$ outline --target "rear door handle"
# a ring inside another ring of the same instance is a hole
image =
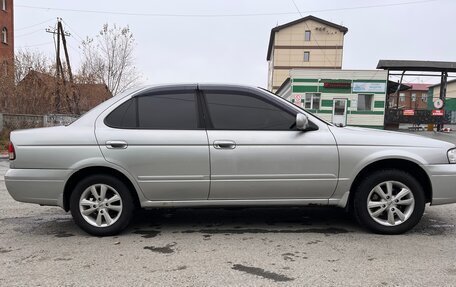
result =
[[[234,149],[236,147],[236,143],[234,141],[228,140],[217,140],[213,142],[213,144],[214,148],[219,149]]]
[[[125,149],[129,146],[128,145],[126,141],[116,140],[112,140],[110,141],[106,141],[106,147],[109,149]]]

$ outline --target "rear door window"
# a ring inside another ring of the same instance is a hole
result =
[[[183,130],[198,129],[198,122],[197,103],[195,94],[191,93],[181,93],[179,94],[170,94],[158,95],[142,96],[138,97],[139,127],[145,129],[160,129]]]
[[[133,128],[142,129],[156,129],[185,130],[198,129],[198,113],[197,102],[195,94],[190,92],[184,93],[174,93],[158,94],[142,95],[131,99],[123,103],[109,114],[105,119],[105,124],[111,127],[129,129]]]

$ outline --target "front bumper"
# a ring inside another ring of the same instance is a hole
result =
[[[456,164],[441,164],[439,165],[428,165],[424,166],[427,171],[430,178],[431,183],[432,187],[432,199],[431,204],[436,205],[452,203],[456,203]]]
[[[63,207],[63,194],[65,181],[71,171],[67,170],[35,169],[9,169],[5,175],[5,181],[6,187],[10,195],[17,201],[29,203],[34,203],[43,205],[58,206]]]

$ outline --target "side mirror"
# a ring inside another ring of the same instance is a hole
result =
[[[298,113],[296,116],[296,127],[297,129],[302,131],[307,130],[309,126],[309,122],[307,116],[301,113]]]

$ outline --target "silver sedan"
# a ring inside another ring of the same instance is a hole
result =
[[[417,136],[384,131],[351,127],[337,127],[262,89],[231,85],[194,85],[150,86],[128,91],[99,105],[68,126],[15,131],[11,133],[11,141],[9,150],[10,166],[5,178],[7,188],[12,197],[18,201],[57,206],[71,212],[75,222],[88,233],[100,236],[117,234],[129,224],[135,209],[170,207],[281,206],[329,205],[338,206],[352,212],[362,225],[376,233],[397,234],[409,230],[419,222],[427,203],[434,205],[456,202],[456,150],[454,144]]]

